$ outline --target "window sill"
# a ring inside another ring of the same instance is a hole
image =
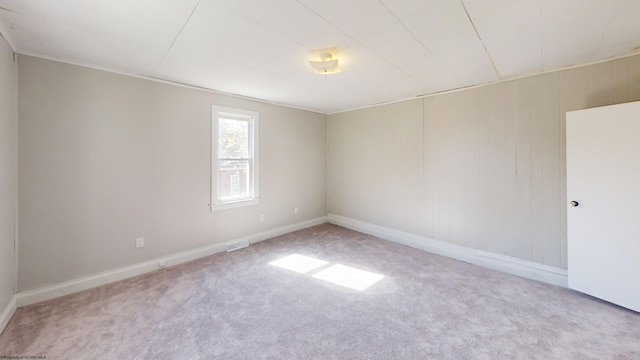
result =
[[[251,199],[246,199],[235,201],[226,202],[217,204],[209,204],[211,212],[213,212],[230,209],[242,207],[255,205],[259,204],[259,198],[253,198]]]

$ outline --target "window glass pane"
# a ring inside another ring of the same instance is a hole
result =
[[[242,206],[253,205],[259,203],[258,176],[258,140],[259,136],[258,131],[259,113],[252,111],[212,105],[212,148],[211,200],[210,205],[212,211],[227,209]]]
[[[249,164],[248,160],[225,160],[219,162],[218,176],[219,184],[218,182],[220,200],[229,200],[245,198],[249,196]]]
[[[218,158],[249,158],[249,149],[248,145],[249,141],[249,121],[243,120],[219,118],[219,137]]]

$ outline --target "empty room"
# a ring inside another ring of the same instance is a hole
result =
[[[640,202],[640,1],[625,0],[130,0],[0,0],[0,359],[640,359],[640,229],[637,206]]]

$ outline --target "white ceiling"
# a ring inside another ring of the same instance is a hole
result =
[[[16,52],[135,75],[163,79],[324,113],[331,113],[543,72],[635,53],[640,50],[640,0],[54,0],[0,0],[0,31]],[[314,74],[308,63],[312,50],[337,47],[342,73],[326,76]]]

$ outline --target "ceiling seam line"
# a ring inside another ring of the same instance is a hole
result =
[[[539,13],[540,19],[540,61],[541,71],[543,72],[545,71],[544,56],[544,20],[543,15],[544,13],[543,4],[542,0],[540,0],[539,5],[540,3],[539,11],[541,12]]]
[[[608,32],[614,17],[619,10],[620,4],[620,0],[617,0],[614,8],[609,17],[609,19],[605,28],[599,41],[598,48],[600,48],[601,44],[604,42],[606,34]],[[599,52],[599,49],[596,49],[597,52]]]
[[[116,11],[115,21],[114,28],[111,38],[110,51],[110,58],[112,62],[113,60],[115,44],[115,40],[117,32],[119,20],[121,4],[121,1],[118,1]]]
[[[354,41],[359,43],[359,41],[346,32],[335,24],[334,24],[323,16],[317,12],[301,1],[297,0],[298,3],[316,16],[324,21],[336,29],[344,35]]]
[[[297,2],[315,15],[352,40],[364,48],[387,64],[396,69],[415,81],[419,83],[421,82],[406,71],[400,67],[388,61],[370,49],[366,46],[359,40],[354,38],[339,27],[312,9],[301,1],[297,0]],[[404,26],[400,20],[398,22]],[[391,15],[397,19],[392,13]],[[410,31],[411,36],[413,36]]]
[[[397,23],[401,25],[405,30],[424,50],[428,52],[430,56],[435,59],[441,64],[443,63],[436,57],[435,53],[424,44],[421,40],[416,37],[414,33],[409,30],[402,20],[397,16],[380,0],[378,0],[382,7],[393,17],[397,20]],[[423,84],[420,80],[409,74],[403,69],[393,64],[390,64],[410,77],[420,84]],[[452,72],[449,68],[445,67],[447,72],[454,78],[462,84],[464,82],[459,79],[457,75]],[[359,44],[366,48],[365,45],[358,41]],[[369,51],[373,52],[373,51],[367,48]],[[383,61],[388,62],[384,58]],[[417,98],[421,95],[416,95]],[[394,25],[388,26],[390,27]]]
[[[308,50],[308,47],[304,44],[296,39],[291,37],[287,34],[277,30],[273,29],[259,21],[256,25],[262,25],[274,32],[305,49]],[[345,33],[323,17],[318,14],[314,11],[298,0],[296,0],[297,3],[304,7],[323,20],[328,24],[334,27],[348,37],[351,38],[348,34]],[[357,40],[353,39],[355,43],[355,41]]]
[[[493,60],[482,39],[465,5],[463,0],[460,0],[460,3],[464,10],[466,15],[476,34],[491,64],[498,79],[502,78],[501,77]]]
[[[382,1],[378,0],[378,1],[385,9],[390,15],[394,17],[397,21],[411,36],[411,37],[419,43],[421,47],[423,47],[430,55],[435,56],[433,51],[432,51],[415,36],[406,26],[403,21],[399,18],[390,10],[387,7]]]
[[[199,6],[200,5],[200,1],[198,1],[198,2],[194,7],[189,16],[179,31],[169,47],[161,59],[156,67],[156,71],[158,69],[165,59],[166,57],[173,47],[188,23],[192,17]]]

